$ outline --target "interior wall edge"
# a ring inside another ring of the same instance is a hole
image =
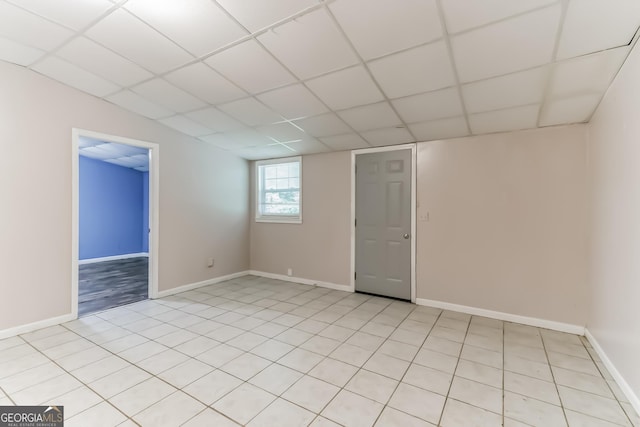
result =
[[[241,271],[239,272],[233,273],[226,275],[213,278],[198,282],[183,285],[172,288],[158,292],[156,296],[149,299],[156,299],[165,297],[188,291],[229,280],[230,280],[248,275],[250,273],[247,271]]]
[[[267,278],[279,280],[301,284],[306,285],[316,286],[341,291],[354,292],[349,285],[343,285],[334,283],[315,280],[297,277],[283,275],[277,274],[254,270],[250,270],[248,274]]]
[[[527,325],[581,336],[585,335],[585,326],[554,321],[546,319],[531,317],[468,306],[455,304],[441,301],[420,298],[416,298],[416,304],[419,305],[443,309],[478,316]]]
[[[624,394],[629,400],[629,402],[633,407],[637,413],[640,413],[640,396],[636,395],[636,394],[613,363],[595,337],[586,327],[585,332],[585,336],[591,344],[594,349],[613,378]]]
[[[45,319],[30,323],[16,326],[2,330],[0,330],[0,340],[27,333],[37,330],[71,321],[76,319],[76,317],[73,313],[69,313],[63,315]]]

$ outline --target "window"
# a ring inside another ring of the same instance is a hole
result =
[[[301,186],[302,166],[300,157],[270,160],[256,162],[257,193],[256,222],[263,222],[302,223],[301,205],[302,191]]]

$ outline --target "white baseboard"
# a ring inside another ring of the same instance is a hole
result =
[[[268,278],[285,281],[307,285],[316,286],[336,290],[351,292],[349,285],[342,285],[329,282],[326,282],[296,277],[271,273],[253,270],[249,270],[248,274]]]
[[[3,339],[31,332],[37,330],[67,322],[77,318],[72,314],[67,314],[61,316],[45,319],[31,323],[14,327],[8,329],[0,330],[0,339]]]
[[[134,253],[119,255],[103,257],[95,258],[80,260],[78,262],[79,265],[88,264],[107,261],[119,260],[132,258],[143,257],[149,257],[149,252],[143,252],[141,253]]]
[[[174,288],[166,290],[160,291],[158,293],[155,297],[152,297],[152,299],[161,298],[172,295],[210,285],[248,275],[250,271],[243,271],[234,273],[227,275],[214,278],[199,282],[184,285]]]
[[[585,331],[585,327],[583,326],[530,317],[495,311],[455,304],[433,300],[417,298],[415,304],[465,313],[473,315],[480,316],[532,326],[568,333],[584,336]]]
[[[636,394],[622,376],[596,339],[588,329],[585,330],[585,335],[609,372],[622,391],[628,399],[636,412],[640,414],[640,397]]]

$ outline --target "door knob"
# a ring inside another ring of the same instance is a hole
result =
[[[406,233],[403,235],[404,240],[405,239],[409,239],[410,235]]]

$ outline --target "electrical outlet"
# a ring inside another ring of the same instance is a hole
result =
[[[207,267],[210,268],[212,268],[214,265],[214,258],[209,258],[207,263]]]
[[[292,276],[293,273],[291,268],[288,268],[287,273],[288,276]]]

